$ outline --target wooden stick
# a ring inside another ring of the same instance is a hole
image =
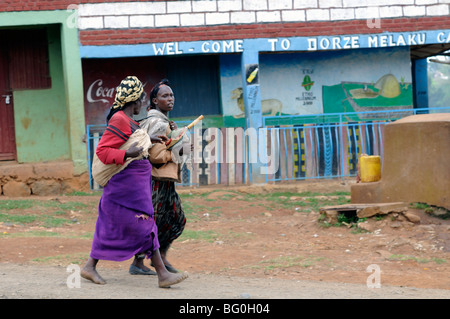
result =
[[[193,122],[186,127],[189,129],[196,125],[199,121],[203,119],[204,117],[205,116],[201,115],[196,119]]]

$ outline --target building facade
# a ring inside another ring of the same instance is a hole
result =
[[[83,139],[87,127],[105,124],[105,118],[114,97],[116,85],[127,75],[135,74],[145,83],[147,91],[162,78],[170,79],[176,98],[176,106],[170,117],[180,121],[189,121],[201,114],[205,115],[204,128],[214,128],[223,132],[223,143],[235,153],[240,138],[233,132],[227,140],[228,128],[258,129],[265,126],[266,119],[429,107],[425,58],[450,50],[450,1],[446,0],[303,0],[197,0],[159,1],[110,1],[6,1],[0,12],[0,29],[7,36],[21,30],[41,29],[46,33],[48,64],[47,82],[38,87],[17,88],[5,85],[14,109],[9,111],[9,126],[11,131],[6,139],[2,133],[3,159],[26,163],[64,161],[73,163],[72,174],[79,174],[89,170],[89,149],[93,147]],[[264,181],[262,174],[256,173],[262,163],[221,165],[209,165],[203,160],[194,171],[194,183],[245,183],[253,175],[252,183]],[[8,62],[2,63],[13,68],[12,74],[27,73]],[[201,145],[204,149],[211,141],[208,130]],[[227,156],[227,147],[220,147],[222,156]]]

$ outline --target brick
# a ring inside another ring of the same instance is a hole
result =
[[[318,5],[319,3],[319,8],[341,8],[343,7],[342,0],[319,0]]]
[[[428,6],[426,9],[426,15],[429,16],[437,16],[448,15],[449,13],[449,5],[443,4],[438,5]]]
[[[305,21],[306,19],[306,14],[304,10],[284,10],[286,11],[282,11],[282,21],[286,22],[297,21]]]
[[[129,26],[129,16],[105,16],[104,19],[104,27],[107,28],[128,28]]]
[[[281,20],[280,12],[278,11],[259,11],[257,12],[256,13],[256,18],[257,22],[263,22],[261,23],[268,22],[280,22]]]
[[[378,18],[380,17],[379,8],[377,7],[367,7],[365,8],[355,8],[355,18],[358,19],[369,19]]]
[[[437,0],[416,0],[415,3],[417,5],[423,5],[438,4],[439,1]]]
[[[324,20],[330,20],[330,14],[328,9],[310,9],[312,10],[307,10],[306,15],[307,21]]]
[[[403,8],[403,12],[404,16],[424,16],[426,12],[426,7],[424,6],[404,6]]]
[[[395,17],[402,17],[403,15],[402,7],[398,6],[388,6],[384,7],[380,7],[379,10],[380,14],[380,18]]]
[[[351,9],[330,9],[330,16],[331,20],[353,20],[355,17],[355,13],[353,8]]]
[[[87,16],[110,15],[126,15],[143,14],[141,15],[150,14],[162,14],[166,13],[166,8],[164,2],[133,2],[127,3],[98,3],[82,4],[78,5],[78,12],[79,16]]]
[[[192,12],[192,10],[191,1],[167,1],[167,13],[188,13]]]
[[[217,5],[216,1],[202,0],[198,0],[196,1],[192,1],[192,11],[195,12],[213,12],[217,11]]]
[[[265,0],[242,0],[243,2],[243,10],[268,10],[267,3]]]
[[[342,0],[343,2],[343,6],[344,8],[353,7],[368,7],[372,6],[377,7],[383,6],[398,5],[413,5],[415,4],[414,0],[367,0],[363,1],[359,0]]]
[[[100,29],[104,28],[103,19],[103,17],[99,16],[101,17],[79,17],[78,20],[78,27],[80,30],[87,29]]]
[[[179,26],[180,24],[179,19],[179,15],[177,14],[167,14],[165,15],[155,15],[155,27],[160,27]]]
[[[133,16],[130,16],[130,28],[134,28],[139,27],[137,28],[148,27],[154,27],[154,16],[152,15],[137,15]]]
[[[230,23],[230,13],[226,12],[222,12],[218,13],[206,13],[205,16],[205,21],[207,25],[222,24],[226,24]]]
[[[253,23],[256,21],[255,14],[254,12],[231,12],[231,23]]]
[[[180,14],[180,25],[183,26],[191,26],[204,25],[205,23],[205,17],[203,13],[191,14],[193,13],[189,14]]]
[[[242,9],[242,0],[218,0],[217,3],[218,11],[241,11]]]
[[[318,8],[318,1],[316,0],[294,0],[293,4],[293,8],[296,9],[314,8]]]
[[[268,9],[271,10],[285,10],[292,9],[293,5],[293,4],[292,0],[268,0]]]

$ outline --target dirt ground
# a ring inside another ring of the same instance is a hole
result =
[[[155,276],[132,276],[127,273],[131,261],[119,262],[99,261],[98,270],[107,281],[106,285],[100,287],[81,278],[80,285],[72,289],[68,285],[70,273],[66,268],[70,265],[82,266],[89,254],[96,217],[96,206],[100,196],[65,196],[38,198],[61,202],[82,202],[90,205],[90,212],[81,214],[72,210],[66,214],[76,222],[53,228],[45,228],[41,226],[0,223],[0,298],[16,299],[29,298],[71,299],[86,298],[155,298],[160,299],[259,298],[294,299],[299,298],[450,298],[450,221],[433,216],[420,209],[409,208],[421,220],[414,223],[398,216],[388,216],[384,218],[367,218],[368,231],[342,226],[325,227],[320,221],[319,211],[303,211],[303,207],[285,206],[274,209],[272,203],[258,197],[257,202],[249,202],[245,195],[273,192],[311,192],[328,193],[336,191],[350,191],[351,182],[333,181],[298,182],[286,185],[180,188],[186,206],[190,211],[185,232],[173,245],[167,256],[174,266],[189,273],[190,277],[184,282],[169,289],[158,289]],[[54,236],[14,236],[14,232],[35,234],[40,231],[58,234]],[[283,201],[306,202],[312,198],[283,197]],[[380,283],[381,288],[372,288],[367,285]]]

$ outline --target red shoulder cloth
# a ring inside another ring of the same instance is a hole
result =
[[[96,153],[100,160],[105,164],[114,164],[123,165],[125,161],[125,156],[126,150],[119,150],[118,148],[127,141],[132,133],[139,127],[138,123],[128,117],[123,111],[119,111],[112,116],[104,133],[100,140],[96,150]]]

